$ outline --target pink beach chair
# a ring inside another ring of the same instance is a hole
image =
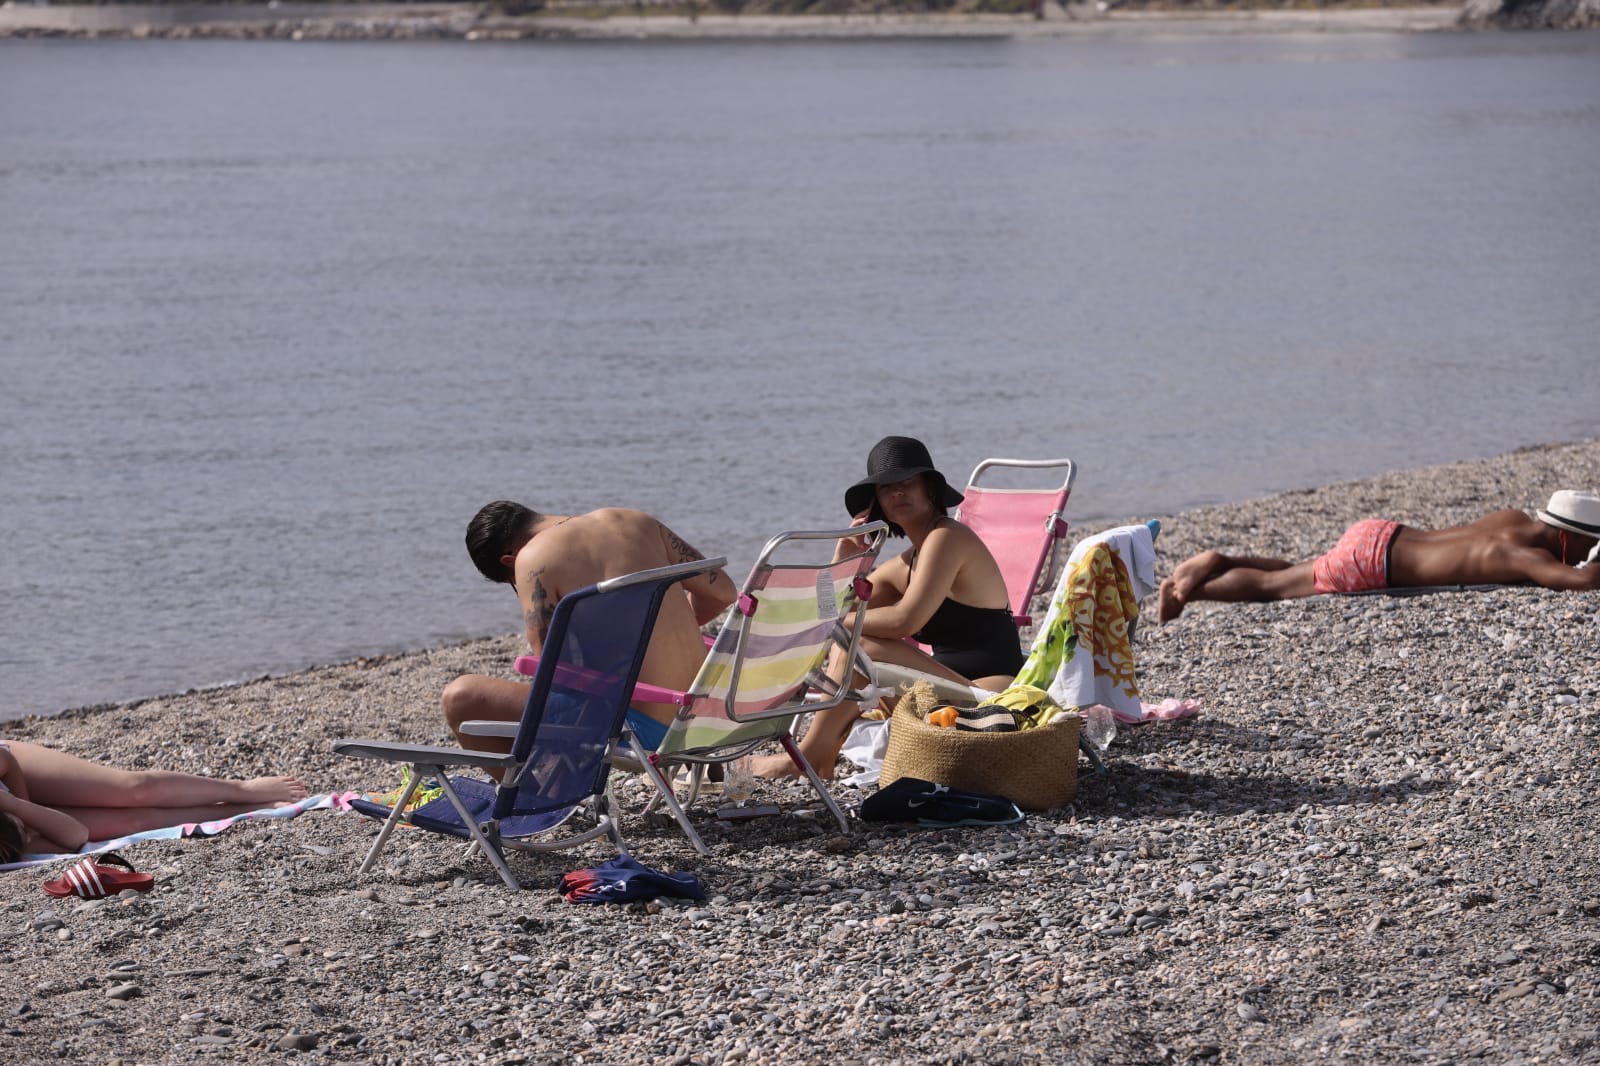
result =
[[[994,556],[1002,572],[1018,628],[1032,625],[1031,606],[1034,597],[1047,591],[1055,560],[1070,528],[1063,516],[1077,469],[1071,459],[1029,460],[990,458],[977,464],[964,490],[964,500],[954,516],[975,531]],[[1000,469],[1048,470],[1065,471],[1058,487],[1042,489],[1015,489],[980,485],[980,480],[986,473]]]

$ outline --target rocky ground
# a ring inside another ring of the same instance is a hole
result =
[[[406,832],[371,877],[354,872],[377,824],[331,811],[238,828],[210,841],[139,844],[128,856],[160,879],[152,894],[94,902],[50,900],[38,887],[55,869],[0,873],[0,1046],[7,1062],[484,1062],[1194,1062],[1600,1062],[1600,845],[1589,809],[1600,788],[1593,752],[1600,730],[1599,597],[1522,588],[1413,597],[1324,598],[1270,605],[1199,605],[1165,627],[1147,617],[1136,642],[1146,698],[1200,698],[1199,718],[1126,730],[1111,749],[1108,775],[1083,779],[1075,805],[1007,829],[932,831],[859,824],[849,839],[794,814],[731,826],[697,813],[715,855],[701,860],[672,829],[640,821],[638,782],[626,782],[627,832],[643,862],[697,873],[713,893],[708,902],[569,906],[552,889],[561,872],[608,858],[604,845],[514,863],[533,888],[514,895],[482,863],[437,840]],[[443,682],[464,669],[504,671],[516,643],[510,637],[408,656],[369,660],[223,689],[6,724],[8,734],[120,763],[242,775],[295,771],[321,790],[388,787],[386,772],[328,754],[339,735],[444,740],[434,701]],[[1536,506],[1555,488],[1600,486],[1600,442],[1546,447],[1168,517],[1160,544],[1167,565],[1202,545],[1304,557],[1329,544],[1349,521],[1375,513],[1422,525],[1448,524],[1503,505]],[[799,793],[762,786],[786,805]]]

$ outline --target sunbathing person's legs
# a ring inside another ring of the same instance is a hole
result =
[[[800,752],[821,778],[832,780],[840,751],[861,711],[859,703],[846,701],[833,708],[813,715],[799,744]],[[904,641],[862,637],[861,649],[872,661],[893,663],[939,676],[966,685],[970,682]],[[768,778],[799,777],[800,771],[785,754],[754,759],[753,769],[757,776]],[[828,674],[837,681],[845,676],[846,666],[839,650],[835,648],[831,655]],[[865,683],[865,678],[853,673],[851,683],[854,688]]]
[[[1262,602],[1306,597],[1314,594],[1314,562],[1292,563],[1285,560],[1260,557],[1230,557],[1215,551],[1205,551],[1181,562],[1160,587],[1158,619],[1164,623],[1179,616],[1188,603],[1198,600],[1230,602]]]
[[[231,804],[239,806],[241,812],[301,800],[309,794],[305,785],[293,776],[265,777],[243,780],[221,779],[168,771],[150,770],[131,771],[119,769],[26,742],[8,742],[22,772],[28,800],[70,812],[75,810],[159,808],[169,811]],[[173,818],[159,824],[170,825],[187,819]]]

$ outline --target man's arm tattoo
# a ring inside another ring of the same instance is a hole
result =
[[[704,556],[684,540],[668,528],[662,526],[669,548],[676,557],[676,562],[686,562],[703,560]]]
[[[541,571],[533,575],[530,596],[531,602],[525,616],[526,625],[537,634],[542,645],[547,635],[554,610],[547,592],[540,578]]]
[[[666,540],[671,553],[678,563],[700,561],[705,558],[703,554],[663,524],[657,522]],[[715,584],[720,572],[714,571],[706,576],[707,584]]]

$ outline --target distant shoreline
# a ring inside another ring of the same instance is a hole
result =
[[[1433,32],[1460,28],[1461,9],[1455,5],[1372,8],[1217,10],[1144,9],[1099,11],[1095,6],[1046,1],[1040,14],[652,15],[568,16],[549,14],[506,16],[479,4],[339,4],[289,3],[0,6],[0,37],[293,39],[298,40],[459,39],[463,40],[664,39],[967,39],[1145,35],[1215,35],[1318,32],[1371,33]]]

